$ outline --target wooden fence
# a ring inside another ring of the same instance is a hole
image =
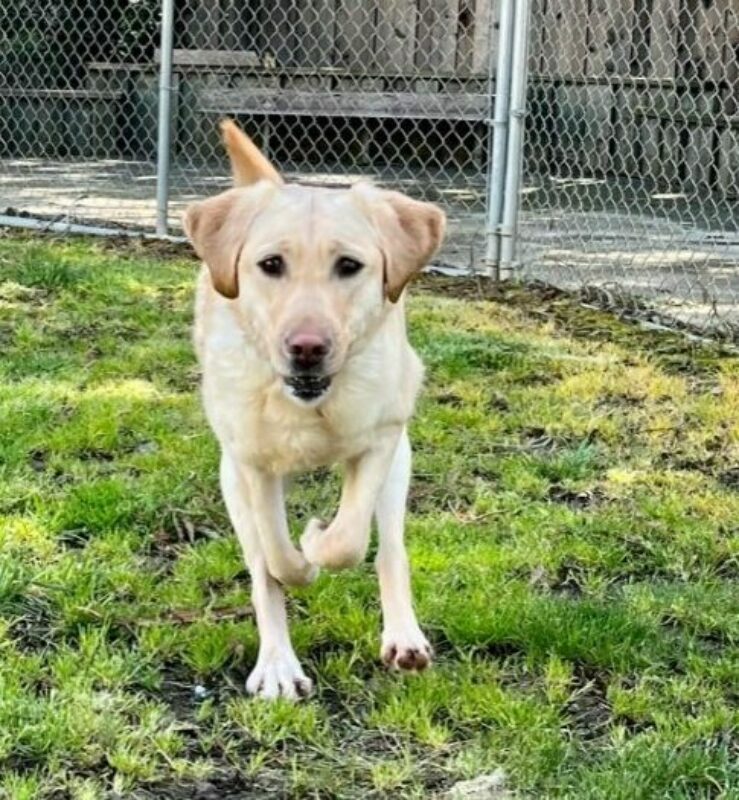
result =
[[[570,174],[618,175],[649,180],[665,188],[694,192],[716,190],[730,198],[739,195],[739,0],[534,0],[528,65],[532,77],[529,155]]]
[[[177,34],[178,47],[199,50],[248,50],[283,67],[331,67],[366,73],[406,74],[419,71],[448,76],[487,75],[495,28],[490,19],[496,0],[307,0],[192,0],[182,8]]]
[[[298,91],[303,114],[349,120],[364,137],[368,127],[361,120],[384,115],[400,136],[421,130],[415,121],[423,119],[446,130],[475,131],[468,139],[455,135],[460,145],[450,157],[484,174],[487,157],[488,72],[497,55],[497,0],[183,0],[178,2],[176,41],[180,55],[173,78],[178,89],[174,149],[194,161],[220,153],[214,123],[219,113],[257,114],[259,121],[291,115],[285,104]],[[529,173],[556,170],[563,174],[647,179],[672,191],[717,191],[728,198],[739,196],[739,0],[533,0],[529,51],[530,101],[526,156]],[[91,155],[154,158],[158,64],[89,63],[87,79],[78,91],[30,90],[18,85],[0,94],[0,152],[4,155]],[[391,153],[411,158],[428,152],[409,135],[406,149],[369,142],[361,157],[381,161]],[[33,131],[54,130],[42,153]],[[326,151],[334,145],[326,129]],[[386,98],[397,93],[395,107]]]

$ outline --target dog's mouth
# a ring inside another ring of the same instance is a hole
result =
[[[327,390],[331,383],[331,376],[305,375],[295,375],[289,376],[284,379],[285,384],[289,389],[292,395],[303,402],[309,402],[320,398]]]

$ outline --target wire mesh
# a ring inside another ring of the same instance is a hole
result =
[[[585,296],[675,322],[736,337],[739,326],[739,14],[738,0],[530,0],[528,107],[523,159],[525,177],[518,229],[518,276],[581,291]],[[230,183],[216,124],[223,115],[235,117],[290,179],[340,186],[362,176],[443,204],[450,215],[450,236],[440,260],[459,267],[480,266],[485,254],[485,204],[488,167],[501,0],[175,0],[169,228],[178,233],[181,210],[188,201],[219,191]],[[18,0],[0,5],[0,213],[154,230],[156,215],[156,181],[160,0],[66,0]]]
[[[530,25],[527,141],[524,154],[525,186],[519,232],[520,274],[583,292],[586,297],[636,311],[642,315],[736,337],[739,326],[739,5],[736,0],[534,0]]]
[[[253,0],[245,12],[243,2],[194,0],[176,6],[177,28],[174,61],[177,85],[176,131],[174,135],[171,223],[178,226],[180,208],[186,200],[228,185],[217,126],[220,116],[234,117],[291,180],[330,185],[347,184],[361,177],[443,204],[455,224],[442,258],[463,268],[479,262],[483,255],[482,238],[491,97],[490,64],[493,53],[493,0],[384,0],[340,2],[333,0]]]
[[[478,263],[482,257],[484,199],[491,99],[490,64],[495,51],[494,0],[176,0],[175,5],[171,130],[170,229],[178,232],[182,207],[190,200],[223,189],[230,181],[216,122],[224,115],[235,117],[289,177],[332,185],[365,177],[444,204],[456,224],[443,258],[462,267]],[[80,221],[114,223],[148,229],[154,227],[155,203],[160,1],[156,0],[119,0],[105,5],[91,0],[21,0],[0,11],[2,178],[0,182],[0,210]]]
[[[32,216],[44,220],[71,220],[88,223],[131,225],[139,228],[149,226],[155,206],[152,188],[155,184],[156,104],[154,51],[158,34],[159,0],[101,3],[96,0],[72,0],[62,3],[51,0],[16,0],[0,4],[0,213]]]

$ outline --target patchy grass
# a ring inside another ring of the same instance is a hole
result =
[[[257,636],[248,608],[248,579],[217,492],[216,447],[201,414],[189,334],[194,263],[133,247],[114,252],[97,243],[12,237],[0,241],[0,795],[15,800],[46,798],[427,797],[458,780],[503,767],[513,788],[536,797],[631,798],[736,797],[739,793],[739,537],[739,362],[719,352],[640,330],[558,296],[507,288],[488,299],[450,297],[443,282],[427,279],[416,289],[410,308],[412,337],[430,369],[427,388],[414,424],[415,474],[408,530],[418,612],[439,654],[435,669],[419,678],[389,675],[377,664],[379,613],[372,566],[328,576],[290,598],[296,649],[318,686],[315,697],[299,707],[248,701],[242,685],[256,654]],[[290,509],[296,525],[310,513],[326,513],[336,501],[336,481],[327,471],[297,480]]]

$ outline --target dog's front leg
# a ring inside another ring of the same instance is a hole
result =
[[[411,472],[411,449],[407,434],[404,430],[395,451],[392,464],[378,498],[376,509],[379,544],[376,565],[380,588],[383,622],[381,658],[389,666],[405,670],[422,670],[430,664],[432,653],[431,648],[417,622],[413,607],[408,560],[404,544],[404,526],[407,496]]]
[[[285,509],[285,503],[282,477],[271,474],[250,465],[240,465],[240,471],[244,478],[249,494],[249,504],[252,510],[254,523],[269,572],[276,580],[287,586],[298,586],[310,584],[317,575],[318,571],[293,544],[290,538]]]
[[[394,429],[383,433],[372,447],[362,454],[348,462],[338,512],[329,526],[317,519],[310,520],[301,539],[301,548],[309,562],[330,569],[335,570],[356,566],[364,559],[369,545],[372,516],[379,492],[387,476],[400,433],[400,429]]]
[[[266,559],[254,523],[253,512],[249,505],[246,484],[237,465],[225,451],[221,456],[220,479],[222,492],[227,509],[240,543],[251,576],[252,588],[252,602],[255,612],[260,641],[257,662],[247,681],[246,686],[248,693],[267,698],[285,697],[293,700],[306,695],[311,691],[311,682],[304,674],[292,647],[289,633],[283,588],[269,572]]]

